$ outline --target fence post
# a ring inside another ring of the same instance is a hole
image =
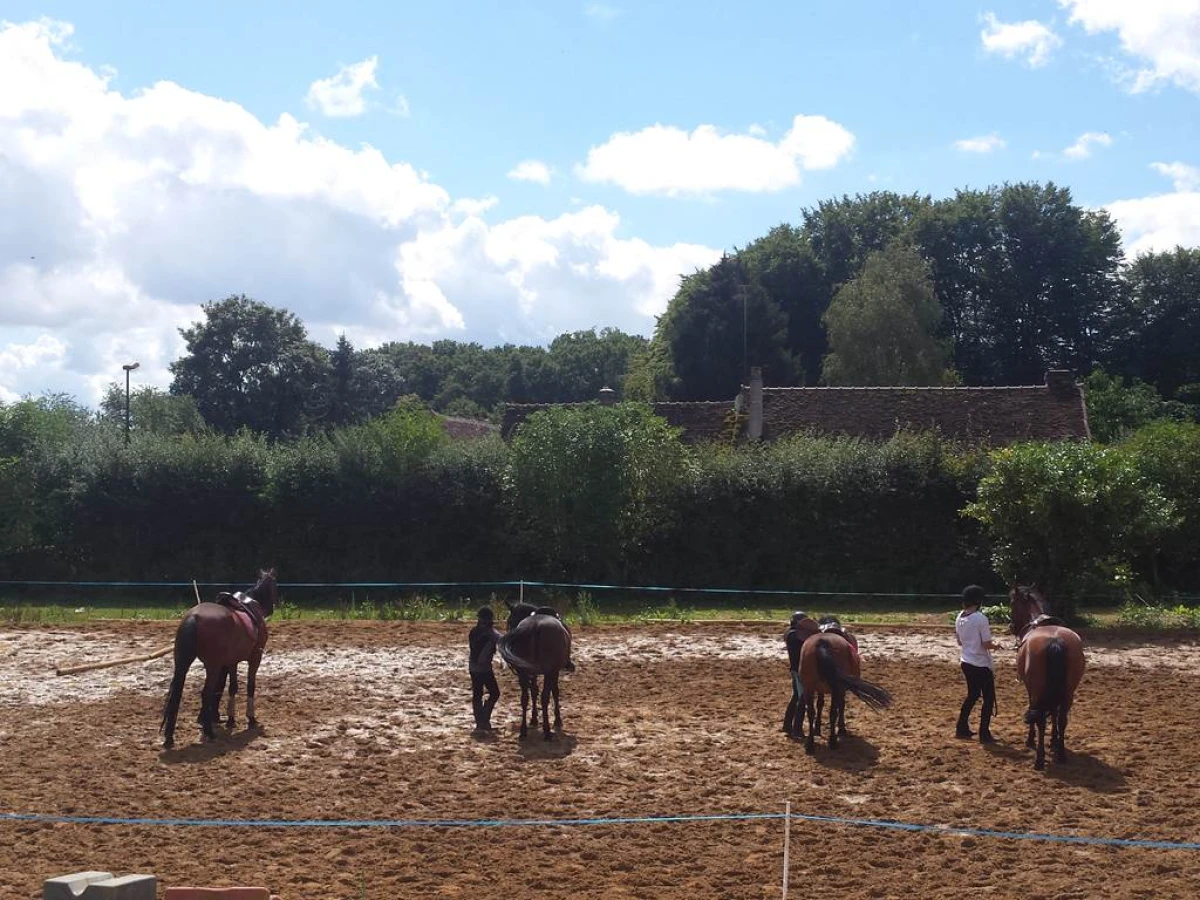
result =
[[[524,582],[522,578],[519,583],[519,602],[523,604],[524,602]]]
[[[785,829],[783,859],[782,888],[782,896],[783,900],[787,900],[788,892],[789,870],[790,830],[790,800],[785,802]]]

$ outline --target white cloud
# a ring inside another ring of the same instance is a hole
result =
[[[677,285],[677,276],[718,259],[719,251],[694,245],[657,247],[621,234],[617,215],[595,206],[555,218],[526,217],[492,225],[481,220],[495,198],[454,198],[411,164],[389,160],[370,145],[351,149],[311,133],[307,126],[286,114],[267,124],[240,106],[164,81],[128,96],[113,89],[103,71],[61,58],[67,26],[32,23],[0,26],[0,226],[0,397],[63,389],[93,403],[106,384],[121,378],[120,364],[137,360],[141,383],[169,385],[168,363],[183,351],[177,329],[200,318],[199,303],[241,292],[298,313],[314,337],[332,344],[340,330],[374,341],[447,337],[491,342],[546,339],[561,331],[609,324],[647,334]]]
[[[1200,191],[1200,168],[1179,162],[1175,162],[1168,164],[1156,162],[1150,167],[1161,174],[1172,179],[1176,191],[1181,192]]]
[[[1167,164],[1155,163],[1152,168],[1173,180],[1174,192],[1114,202],[1105,206],[1121,229],[1127,254],[1132,257],[1144,252],[1173,250],[1176,246],[1194,247],[1200,245],[1200,169],[1180,163]]]
[[[397,94],[391,111],[396,115],[402,118],[408,118],[411,113],[409,103],[404,94]]]
[[[620,8],[601,2],[589,2],[584,7],[584,14],[590,19],[597,22],[604,23],[611,22],[620,16],[623,12]]]
[[[1008,59],[1021,58],[1032,68],[1041,67],[1048,62],[1052,53],[1062,45],[1062,40],[1047,26],[1036,20],[1028,20],[1010,23],[1001,23],[991,11],[984,16],[987,25],[981,33],[981,39],[986,52],[996,54]]]
[[[26,371],[37,369],[44,366],[60,364],[66,355],[67,347],[62,341],[52,336],[44,334],[37,337],[33,343],[26,344],[12,343],[0,350],[0,402],[10,403],[20,399],[20,395],[5,386],[20,382]]]
[[[996,134],[958,140],[954,142],[954,147],[960,151],[979,154],[986,154],[1006,147],[1006,142]]]
[[[527,160],[520,163],[507,173],[507,177],[513,180],[531,182],[546,185],[550,183],[552,176],[551,169],[545,163],[535,160]]]
[[[1070,13],[1070,22],[1081,26],[1090,34],[1115,32],[1125,53],[1136,61],[1138,66],[1127,80],[1131,90],[1139,92],[1167,82],[1200,94],[1200,3],[1194,0],[1058,0]]]
[[[319,111],[326,116],[343,118],[361,116],[368,107],[364,95],[367,90],[380,88],[375,76],[379,58],[372,56],[357,63],[343,66],[335,75],[314,81],[310,87],[306,99],[309,108]],[[397,109],[403,115],[407,115],[407,100],[401,95]]]
[[[1062,152],[1065,157],[1072,160],[1080,160],[1090,158],[1094,147],[1109,147],[1112,143],[1111,136],[1103,132],[1086,132]]]
[[[776,144],[753,134],[724,134],[713,125],[701,125],[690,133],[675,127],[657,124],[635,133],[615,133],[606,143],[590,149],[585,162],[575,170],[584,181],[613,183],[634,194],[705,195],[720,191],[773,192],[800,184],[802,170],[830,169],[849,154],[854,145],[854,136],[841,125],[822,116],[797,115],[785,136]]]

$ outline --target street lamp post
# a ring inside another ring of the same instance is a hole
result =
[[[128,446],[130,442],[130,428],[131,424],[130,413],[130,372],[140,367],[140,363],[135,362],[131,364],[125,364],[122,367],[125,372],[126,388],[125,407],[125,442]]]

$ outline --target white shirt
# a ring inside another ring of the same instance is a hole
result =
[[[956,634],[961,648],[960,661],[971,665],[980,667],[993,668],[991,653],[986,647],[986,643],[992,640],[988,618],[981,612],[977,610],[970,613],[960,612],[955,622]]]

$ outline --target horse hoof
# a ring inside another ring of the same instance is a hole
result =
[[[254,729],[258,728],[260,724],[258,719],[252,718],[248,720],[248,727]],[[231,722],[231,727],[233,727]]]
[[[1034,768],[1038,771],[1043,771],[1045,768],[1045,764],[1044,760],[1036,760]]]
[[[806,755],[814,755],[815,751],[814,745],[811,740],[806,743],[805,749]]]
[[[174,747],[174,743],[173,739],[166,739],[163,743],[163,749],[171,749]]]
[[[231,717],[226,720],[225,725],[226,728],[231,731],[236,729],[237,723],[234,718]]]

